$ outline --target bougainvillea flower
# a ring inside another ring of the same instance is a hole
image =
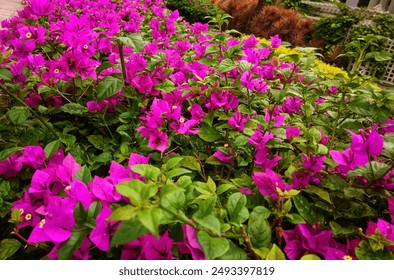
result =
[[[326,137],[325,134],[323,130],[320,130],[321,139],[319,143],[325,145],[330,141],[331,137],[332,136],[327,135]]]
[[[282,126],[284,122],[285,118],[285,116],[281,114],[280,114],[278,105],[276,106],[273,111],[272,114],[269,109],[265,109],[265,120],[268,124],[272,119],[273,121],[273,126],[276,127]]]
[[[42,98],[40,94],[32,94],[32,93],[22,101],[31,107],[36,108],[41,104]]]
[[[278,34],[274,36],[272,36],[270,37],[271,41],[271,44],[272,48],[277,48],[282,44],[282,40],[280,39]]]
[[[301,134],[301,130],[297,127],[290,127],[290,126],[288,123],[286,126],[286,139],[290,142],[296,137],[300,135]]]
[[[390,212],[391,223],[393,223],[394,225],[394,198],[389,198],[387,199],[388,203],[388,207]]]
[[[141,253],[138,259],[143,260],[169,260],[173,259],[172,252],[173,241],[168,235],[168,230],[164,234],[157,239],[152,233],[148,233],[140,238],[142,244]]]
[[[46,159],[46,155],[43,148],[39,146],[26,146],[24,149],[22,157],[20,158],[20,162],[35,169],[39,168],[41,166],[45,163]]]
[[[267,142],[275,137],[272,133],[268,131],[263,134],[263,133],[257,130],[253,133],[248,141],[249,144],[256,146],[256,149],[260,149],[265,148],[267,147],[265,146]]]
[[[133,78],[131,83],[141,94],[150,92],[154,86],[153,81],[150,75],[148,74],[144,75],[139,75]]]
[[[360,130],[360,135],[357,134],[349,130],[347,130],[352,136],[352,143],[350,147],[353,151],[355,153],[362,156],[379,156],[383,148],[383,142],[384,142],[383,138],[376,130],[376,125],[375,127],[366,131]]]
[[[45,38],[44,36],[46,32],[46,29],[41,26],[27,26],[20,24],[17,25],[18,33],[20,34],[20,38],[24,40],[30,40],[35,42],[42,43],[41,44],[45,42]]]
[[[283,234],[286,244],[284,251],[289,259],[293,260],[300,259],[306,252],[314,254],[319,254],[324,255],[327,249],[333,241],[333,230],[325,230],[321,231],[319,224],[312,226],[308,224],[297,224],[294,230],[285,230]]]
[[[254,79],[254,75],[253,77],[252,71],[246,70],[241,76],[240,81],[241,85],[245,87],[247,89],[253,91],[255,88],[256,82]]]
[[[368,226],[366,230],[366,234],[369,235],[373,235],[376,229],[377,229],[390,240],[393,241],[394,241],[394,225],[382,219],[378,219],[376,223],[372,222],[368,222]]]
[[[238,99],[234,94],[227,90],[225,90],[221,92],[215,92],[217,91],[212,92],[210,96],[210,103],[206,104],[207,109],[213,109],[222,108],[226,111],[237,108],[239,103],[238,104]]]
[[[22,228],[27,226],[31,226],[33,227],[41,221],[40,217],[35,211],[42,205],[39,201],[35,201],[34,197],[31,197],[28,192],[25,191],[20,199],[14,202],[11,209],[13,210],[16,209],[20,211],[21,215],[22,222],[18,224],[18,228]]]
[[[62,163],[57,166],[56,167],[56,174],[59,179],[66,185],[69,185],[73,180],[73,178],[76,173],[81,167],[81,165],[76,162],[76,161],[71,154],[68,154],[62,161]]]
[[[271,157],[269,157],[269,155],[270,149],[266,148],[258,148],[256,152],[254,158],[255,158],[254,163],[259,166],[264,170],[267,169],[271,169],[275,167],[279,162],[282,158],[281,156],[275,155]]]
[[[40,16],[44,16],[49,15],[53,12],[54,8],[54,4],[52,4],[50,0],[30,0],[28,1],[29,5],[30,10],[31,8],[31,12],[33,15]]]
[[[240,192],[246,195],[252,195],[253,193],[253,192],[250,188],[246,187],[240,187],[239,190]]]
[[[93,197],[99,199],[103,204],[108,205],[113,202],[117,202],[121,200],[121,196],[116,190],[114,184],[110,182],[106,179],[104,179],[98,176],[95,176],[92,182],[89,182],[89,187]]]
[[[122,249],[121,258],[123,260],[173,260],[172,251],[173,241],[168,235],[168,230],[162,235],[158,239],[151,233],[146,234],[137,239],[123,245]]]
[[[56,197],[51,197],[49,201],[47,206],[43,212],[43,217],[39,223],[35,226],[29,237],[28,242],[41,242],[50,241],[54,243],[58,243],[66,241],[71,236],[71,232],[75,224],[75,220],[73,214],[74,209],[75,205],[75,201],[72,199]]]
[[[77,179],[75,179],[70,185],[66,187],[64,191],[70,198],[75,199],[75,201],[77,201],[81,202],[86,211],[87,210],[88,210],[90,205],[92,202],[92,196],[86,184]]]
[[[307,170],[315,172],[320,172],[323,168],[323,164],[326,158],[326,156],[314,156],[311,152],[309,156],[309,158],[306,154],[302,153],[301,155],[302,159],[302,163],[305,170]]]
[[[297,96],[293,96],[291,97],[287,97],[283,103],[282,104],[280,112],[288,113],[290,115],[296,113],[298,113],[301,109],[303,103],[299,97]]]
[[[242,43],[243,43],[243,48],[245,49],[254,48],[259,42],[259,40],[253,35],[251,36],[247,37],[249,38],[244,39]]]
[[[109,250],[110,242],[110,234],[114,232],[113,231],[112,225],[116,222],[108,222],[108,219],[111,214],[111,210],[108,206],[104,205],[103,206],[99,214],[97,215],[96,220],[96,226],[92,231],[89,236],[90,241],[94,244],[96,245],[96,247],[103,251],[107,251]]]
[[[17,175],[19,171],[21,171],[23,167],[22,163],[19,160],[18,153],[14,153],[6,159],[0,162],[0,176],[9,177],[7,178],[13,177]]]
[[[281,189],[283,191],[289,189],[289,186],[288,186],[284,184],[281,176],[277,173],[269,169],[266,169],[265,172],[254,172],[252,176],[251,176],[253,180],[258,188],[259,192],[264,196],[270,196],[274,199],[276,199],[280,196],[278,196],[277,188]]]
[[[353,240],[346,239],[346,245],[338,243],[332,240],[327,248],[326,252],[324,254],[324,259],[327,260],[356,260],[355,251],[361,241],[360,239],[351,239]]]
[[[232,161],[231,160],[233,155],[232,153],[227,154],[220,150],[217,150],[214,154],[213,152],[213,156],[216,158],[220,161],[224,163],[228,163]]]
[[[365,154],[355,154],[351,148],[348,148],[342,152],[335,150],[328,151],[333,160],[339,165],[335,168],[337,168],[338,172],[341,172],[345,174],[350,170],[352,170],[356,167],[365,165],[368,161],[368,156]]]
[[[183,234],[183,242],[179,242],[176,244],[181,254],[191,254],[193,260],[206,260],[205,255],[200,246],[197,239],[197,231],[191,226],[186,224],[182,224]]]
[[[153,150],[157,150],[161,152],[162,154],[168,147],[168,134],[162,131],[158,131],[150,134],[148,141],[148,147],[152,149]]]
[[[390,118],[388,119],[386,120],[388,121],[383,122],[380,126],[380,130],[378,131],[382,134],[391,133],[389,132],[394,132],[394,120]]]
[[[245,128],[245,123],[252,117],[249,115],[245,117],[237,110],[230,118],[228,121],[228,124],[233,127],[234,127],[239,131],[243,131]]]

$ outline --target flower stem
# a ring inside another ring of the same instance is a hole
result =
[[[44,246],[34,243],[29,242],[21,235],[19,233],[17,229],[13,229],[15,230],[10,233],[13,235],[18,239],[25,244],[29,246],[33,246],[45,251],[48,252],[50,251],[50,249]]]
[[[121,42],[119,41],[121,40],[117,40],[117,42],[120,58],[121,65],[123,77],[124,81],[126,81],[126,76],[125,63],[123,50],[123,46]]]

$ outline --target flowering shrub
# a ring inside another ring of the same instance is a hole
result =
[[[2,211],[0,258],[114,259],[393,259],[394,237],[394,173],[393,168],[394,148],[393,91],[360,84],[350,76],[347,83],[320,77],[310,71],[315,62],[315,55],[310,51],[304,55],[292,54],[285,58],[275,56],[274,50],[281,45],[281,39],[275,35],[265,45],[254,37],[238,40],[220,29],[227,19],[220,15],[211,21],[215,25],[196,23],[191,25],[180,20],[177,11],[168,11],[161,1],[141,1],[31,0],[18,16],[2,22],[0,71],[1,111],[0,191]]]

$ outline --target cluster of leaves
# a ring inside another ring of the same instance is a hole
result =
[[[278,35],[263,44],[253,36],[243,39],[233,38],[231,30],[223,32],[221,27],[228,24],[228,16],[219,15],[210,21],[214,27],[199,23],[191,25],[179,18],[178,12],[168,10],[162,1],[64,0],[32,0],[17,16],[2,23],[4,30],[0,31],[1,49],[0,90],[2,120],[0,124],[1,146],[0,158],[1,194],[11,211],[1,221],[3,236],[0,245],[0,258],[107,259],[393,259],[394,231],[394,148],[393,91],[362,84],[351,74],[346,84],[342,78],[327,79],[314,73],[316,56],[311,48],[299,48],[297,53],[275,55],[275,50],[282,44]]]
[[[165,0],[167,8],[174,10],[178,10],[180,14],[184,19],[190,23],[201,22],[208,22],[208,19],[205,17],[211,17],[215,16],[221,11],[213,5],[210,0]]]
[[[297,9],[301,6],[302,6],[301,0],[297,0],[293,1],[289,0],[267,0],[266,3],[266,5],[281,5],[285,7],[285,8],[292,9]]]
[[[348,52],[353,47],[346,45],[350,42],[357,42],[361,38],[369,35],[390,38],[394,38],[394,16],[387,14],[377,14],[368,12],[368,10],[362,9],[355,10],[349,8],[346,4],[337,3],[341,13],[334,17],[323,17],[315,23],[315,29],[313,35],[314,39],[322,41],[323,52],[326,57],[327,61],[332,62],[336,59],[339,54]],[[380,40],[378,51],[381,51],[385,43],[385,40]],[[336,60],[337,64],[347,63],[347,61]],[[368,51],[375,51],[371,49]]]

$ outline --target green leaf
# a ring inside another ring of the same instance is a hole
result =
[[[291,199],[288,199],[284,204],[284,209],[283,207],[284,213],[288,213],[290,212],[292,208],[292,204]]]
[[[275,244],[274,243],[271,249],[267,255],[266,258],[266,260],[286,260],[286,258],[284,254],[279,247]]]
[[[201,226],[211,231],[215,234],[219,236],[221,235],[221,224],[218,218],[217,218],[211,214],[199,219],[198,216],[194,216],[193,219],[196,222]]]
[[[235,185],[231,184],[221,184],[223,185],[219,185],[219,187],[218,187],[216,192],[218,196],[219,195],[222,194],[231,189],[235,189],[236,188]]]
[[[19,151],[23,151],[25,149],[22,147],[15,147],[7,149],[1,151],[0,154],[0,161],[2,161],[6,159],[15,153]]]
[[[316,255],[312,254],[308,254],[303,256],[302,255],[301,260],[322,260]]]
[[[294,147],[289,143],[284,142],[274,139],[270,139],[266,144],[267,147],[270,148],[283,149],[287,149],[294,150]]]
[[[74,145],[76,141],[76,137],[73,135],[69,134],[65,134],[61,136],[60,141],[66,145],[68,149],[71,149]]]
[[[22,222],[21,215],[22,215],[20,210],[18,209],[13,209],[11,213],[11,217],[8,221],[9,223],[13,223],[17,224]]]
[[[328,176],[321,181],[321,186],[328,189],[332,191],[344,190],[346,188],[347,184],[346,180],[339,176],[335,175],[332,175]]]
[[[387,249],[376,251],[374,252],[371,247],[368,240],[362,240],[356,248],[355,250],[355,254],[358,260],[393,260],[394,258],[394,253]]]
[[[13,77],[12,73],[7,69],[3,68],[0,68],[0,80],[2,80],[6,82],[8,82],[12,81]]]
[[[208,179],[206,185],[208,186],[209,190],[211,193],[215,193],[216,191],[216,185],[214,181],[211,177],[208,177]]]
[[[171,186],[164,186],[160,192],[160,203],[163,207],[172,209],[173,210],[175,209],[176,211],[180,209],[184,206],[186,199],[185,192],[183,188]]]
[[[98,101],[101,101],[110,97],[116,94],[121,90],[124,85],[124,83],[122,80],[115,78],[111,76],[106,76],[105,78],[98,83],[97,96]]]
[[[85,223],[87,219],[87,212],[84,208],[81,202],[79,200],[78,202],[74,208],[73,215],[75,219],[76,223],[78,227],[82,227]]]
[[[20,125],[24,123],[31,115],[29,108],[22,106],[13,106],[7,113],[7,115],[10,119],[12,123],[16,125]]]
[[[325,201],[331,204],[333,204],[330,198],[330,196],[328,192],[318,187],[311,185],[310,184],[307,188],[303,189],[303,191],[311,194],[315,194]]]
[[[356,219],[364,217],[376,217],[377,213],[375,209],[371,208],[368,204],[361,202],[345,201],[337,211],[340,212],[343,217],[352,219]]]
[[[101,135],[89,135],[87,138],[90,143],[97,149],[104,151],[108,146],[110,139],[106,138],[105,138]]]
[[[81,105],[77,103],[67,103],[61,107],[61,109],[63,112],[68,113],[72,115],[82,115],[89,112],[89,111],[86,107]]]
[[[234,61],[228,58],[225,58],[220,62],[219,67],[220,72],[223,73],[230,71],[237,67],[237,66]]]
[[[172,169],[178,165],[179,163],[183,161],[183,158],[181,157],[173,157],[175,158],[170,158],[165,164],[166,170],[168,171]]]
[[[102,207],[101,203],[99,201],[96,201],[92,202],[88,210],[88,218],[93,219],[95,219],[100,212]]]
[[[46,155],[46,158],[47,160],[51,158],[60,147],[61,146],[61,142],[58,140],[56,140],[51,142],[46,145],[44,150]]]
[[[130,205],[124,205],[126,206],[119,207],[114,210],[109,218],[110,221],[118,221],[129,220],[135,217],[137,214],[139,210],[139,209]]]
[[[247,200],[245,195],[241,193],[233,193],[228,199],[227,205],[227,209],[230,215],[231,221],[236,221],[236,219],[238,219],[240,213],[243,208],[245,207]]]
[[[101,65],[96,68],[96,73],[98,77],[103,70],[113,67],[113,64],[112,63],[108,61],[104,61]]]
[[[91,173],[89,169],[86,165],[84,165],[75,173],[74,178],[74,179],[78,179],[82,182],[83,182],[87,185],[92,179]]]
[[[303,224],[307,222],[299,215],[295,213],[290,213],[292,214],[285,214],[285,216],[287,220],[288,221],[293,224]]]
[[[253,247],[257,248],[266,247],[271,241],[271,229],[270,225],[265,217],[268,217],[269,215],[266,210],[269,210],[261,206],[257,206],[252,212],[249,217],[248,224],[247,233],[249,234]]]
[[[301,195],[296,195],[293,199],[295,205],[301,217],[308,221],[310,224],[314,225],[318,222],[324,223],[324,217],[320,209],[315,206],[306,199],[306,198]]]
[[[329,224],[334,233],[334,235],[350,235],[357,234],[359,230],[360,229],[356,226],[343,227],[334,221],[330,221]]]
[[[148,209],[138,212],[138,218],[143,225],[153,234],[158,238],[159,236],[159,228],[160,220],[163,214],[161,209],[156,207],[157,208]]]
[[[240,248],[231,241],[229,239],[229,248],[225,254],[218,257],[218,259],[223,260],[247,260],[248,258],[248,257],[246,253],[243,249]]]
[[[128,242],[132,241],[149,232],[149,231],[141,222],[138,218],[134,218],[134,219],[124,221],[119,227],[116,231],[111,240],[110,244],[111,248],[114,247],[118,245],[122,245]]]
[[[158,90],[159,90],[165,93],[169,93],[175,90],[175,84],[171,81],[167,79],[166,78],[163,82],[155,86],[155,89]]]
[[[20,248],[23,246],[18,240],[14,239],[3,239],[0,244],[0,260],[5,260],[7,259],[17,252],[19,248]]]
[[[146,164],[136,164],[130,166],[131,170],[146,178],[155,182],[157,181],[159,176],[161,175],[161,171],[159,168]]]
[[[200,172],[201,170],[201,168],[200,164],[196,158],[191,156],[185,156],[184,158],[183,156],[182,166],[188,168],[188,169]]]
[[[248,144],[249,139],[250,138],[244,135],[239,135],[235,140],[235,146],[238,147],[243,147]]]
[[[224,164],[220,162],[216,157],[212,156],[208,157],[205,161],[206,164],[217,165],[222,165]]]
[[[271,211],[265,207],[263,206],[256,206],[253,210],[250,216],[251,219],[258,219],[258,218],[262,219],[266,219],[271,215]]]
[[[195,215],[195,217],[202,219],[203,218],[206,216],[210,215],[213,211],[214,207],[216,203],[216,197],[210,197],[202,202],[199,206],[197,211]]]
[[[165,174],[167,178],[171,178],[179,176],[190,173],[192,173],[192,171],[184,168],[176,168],[174,169],[173,169],[169,171]]]
[[[228,240],[224,238],[215,238],[210,236],[207,232],[203,231],[199,231],[197,234],[197,239],[204,253],[207,260],[212,260],[217,258],[223,255],[227,252],[230,247]]]
[[[141,204],[144,199],[148,199],[150,197],[154,196],[156,192],[154,192],[153,188],[147,185],[143,182],[138,180],[131,180],[133,181],[124,182],[120,183],[115,187],[117,191],[118,192],[122,195],[128,197],[133,205],[137,206],[141,205]]]
[[[84,222],[84,226],[85,226],[92,229],[96,227],[96,218],[99,213],[100,213],[102,206],[100,202],[99,201],[96,201],[92,202],[87,212],[87,218],[85,224]]]
[[[112,154],[109,152],[104,152],[98,155],[98,156],[94,158],[94,162],[101,163],[106,163],[110,162],[113,158],[112,159]]]
[[[221,136],[219,132],[216,128],[207,126],[202,126],[198,134],[199,137],[205,141],[209,142],[213,142],[221,138]]]
[[[118,40],[122,42],[125,46],[130,46],[132,47],[134,52],[138,53],[142,51],[144,46],[144,42],[142,37],[141,35],[136,33],[131,33],[133,34],[128,34],[127,37],[117,37]]]
[[[83,241],[87,234],[86,231],[82,231],[76,230],[77,231],[73,231],[71,237],[64,243],[59,247],[58,254],[58,259],[61,260],[66,260],[71,259],[71,258],[74,253],[81,245]]]

